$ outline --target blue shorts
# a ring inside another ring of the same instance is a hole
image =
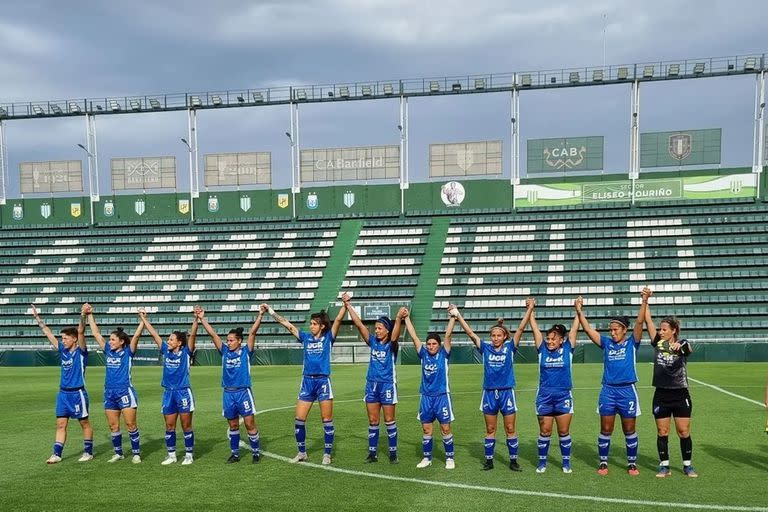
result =
[[[639,400],[636,388],[634,384],[616,386],[604,384],[600,393],[597,411],[600,416],[613,416],[618,414],[623,418],[633,418],[641,415]]]
[[[163,394],[161,411],[163,415],[166,415],[182,413],[190,413],[194,411],[194,398],[191,391],[191,388],[183,388],[179,389],[165,389]]]
[[[89,398],[85,388],[77,390],[71,391],[60,390],[57,396],[56,405],[56,418],[67,418],[84,419],[89,416]]]
[[[330,379],[330,377],[324,375],[315,377],[303,376],[299,393],[298,400],[309,402],[313,402],[316,401],[321,402],[334,399]]]
[[[229,390],[225,389],[223,392],[223,403],[222,414],[227,420],[243,417],[251,416],[255,414],[255,405],[252,393],[250,388],[240,388],[235,390]]]
[[[121,410],[127,408],[137,408],[138,404],[138,400],[136,390],[132,387],[125,388],[107,388],[104,392],[104,409],[109,410]]]
[[[366,403],[379,403],[383,405],[392,405],[397,404],[397,391],[395,383],[368,381],[366,383],[365,395],[364,399]]]
[[[516,413],[516,399],[514,391],[511,387],[507,389],[484,389],[481,398],[480,410],[486,415],[497,415],[500,411],[504,417]]]
[[[434,396],[428,395],[421,395],[418,415],[417,419],[423,423],[431,423],[436,420],[441,424],[446,424],[451,423],[454,419],[451,402],[449,393]]]
[[[535,407],[537,416],[555,416],[573,413],[573,398],[571,390],[561,391],[552,391],[539,389],[537,393]]]

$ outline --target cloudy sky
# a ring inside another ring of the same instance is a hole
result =
[[[536,1],[520,2],[493,0],[346,0],[98,1],[30,0],[4,3],[0,24],[0,103],[351,82],[542,70],[603,64],[603,14],[606,18],[606,63],[619,64],[768,52],[768,2],[757,0]],[[641,131],[723,127],[723,166],[751,166],[755,76],[650,83],[641,90]],[[591,135],[605,135],[605,172],[627,171],[629,148],[629,87],[624,85],[522,93],[520,123],[523,157],[528,138]],[[429,143],[495,139],[503,140],[505,175],[509,176],[509,95],[500,93],[410,100],[410,178],[425,181]],[[202,111],[198,116],[200,159],[205,152],[272,151],[275,187],[290,185],[289,111],[287,106]],[[399,105],[396,99],[303,106],[301,110],[301,145],[305,148],[398,144]],[[187,153],[179,138],[187,135],[186,113],[98,116],[97,121],[102,193],[109,191],[109,161],[110,157],[176,155],[181,185],[185,183]],[[85,121],[74,119],[5,122],[10,174],[8,197],[18,197],[18,162],[83,158],[76,144],[85,142]]]

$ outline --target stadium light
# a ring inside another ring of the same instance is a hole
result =
[[[329,90],[327,94],[329,98],[333,98],[334,96],[334,92]]]
[[[748,57],[745,61],[744,66],[744,70],[747,71],[751,71],[755,70],[756,66],[756,58],[754,57]]]
[[[372,94],[372,89],[370,85],[365,85],[361,86],[361,94],[364,96],[371,96]]]
[[[141,104],[138,100],[134,99],[129,100],[130,109],[133,111],[137,111],[141,110]]]
[[[555,76],[551,76],[550,78],[550,82],[551,84],[555,84],[557,80]]]
[[[701,62],[694,64],[693,73],[697,75],[702,74],[703,74],[705,69],[705,63]]]
[[[475,90],[484,90],[485,88],[485,79],[483,78],[476,78],[474,81],[474,86]]]
[[[350,92],[348,87],[346,86],[342,86],[340,87],[339,88],[339,96],[342,97],[348,98],[350,96]]]
[[[50,107],[54,114],[60,115],[64,113],[63,112],[61,108],[58,104],[51,104],[51,106]]]
[[[7,110],[4,108],[0,107],[0,117],[6,117],[8,114]]]
[[[297,100],[306,100],[307,98],[307,94],[305,89],[297,89],[295,92],[295,96]]]
[[[245,101],[244,97],[242,95],[238,95],[237,97],[237,101],[240,103],[244,103]]]
[[[161,104],[158,99],[152,98],[149,101],[150,105],[152,109],[159,109],[161,108]]]
[[[430,81],[429,84],[429,92],[432,93],[439,92],[440,89],[438,81]]]
[[[678,64],[669,64],[668,69],[667,76],[671,77],[675,77],[679,76],[680,69],[680,65]]]
[[[628,77],[629,71],[627,67],[619,67],[617,71],[617,79],[620,80],[626,80]]]
[[[532,84],[532,78],[530,74],[523,74],[521,78],[521,83],[523,87],[530,87]]]
[[[81,109],[78,103],[74,102],[70,102],[69,105],[69,109],[70,113],[80,113]]]
[[[385,83],[383,86],[383,91],[385,95],[392,95],[394,91],[393,92],[393,88],[392,84],[388,83]]]
[[[596,82],[600,82],[603,81],[604,77],[604,73],[602,69],[598,69],[593,71],[593,75],[592,80]]]
[[[202,104],[201,100],[198,96],[194,95],[189,97],[189,103],[191,107],[198,107],[202,106]]]
[[[222,101],[221,97],[218,95],[212,95],[211,98],[213,105],[218,106],[222,105],[223,102]]]
[[[569,83],[574,84],[579,83],[580,79],[580,76],[579,72],[570,72],[569,77]]]
[[[461,83],[460,83],[457,82],[452,84],[452,91],[455,92],[460,92],[462,88]]]
[[[118,111],[121,110],[121,106],[119,102],[116,100],[109,100],[109,104],[110,110],[114,111]]]
[[[181,142],[185,145],[190,153],[192,152],[192,150],[191,146],[188,141],[184,138],[180,138]]]
[[[654,74],[654,66],[652,65],[645,65],[643,69],[643,78],[652,78]]]
[[[264,100],[263,96],[261,92],[253,92],[253,94],[252,94],[254,102],[260,103],[258,102],[263,102]]]
[[[38,105],[34,105],[33,108],[33,112],[37,115],[41,115],[45,114],[43,108]]]
[[[76,146],[82,149],[89,157],[93,157],[92,153],[82,144],[78,143]]]

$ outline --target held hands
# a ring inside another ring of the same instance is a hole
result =
[[[448,308],[447,310],[450,317],[454,318],[458,318],[459,314],[458,308],[453,304],[449,304]]]
[[[351,296],[348,292],[344,292],[341,297],[341,300],[343,303],[348,305],[348,304],[351,300]]]
[[[534,310],[535,308],[536,303],[535,298],[531,297],[528,297],[526,300],[526,308],[529,310]]]
[[[262,303],[260,306],[260,309],[265,308],[263,309],[271,315],[274,316],[274,312],[275,313],[273,309],[270,305],[266,303]]]
[[[87,316],[93,313],[93,307],[88,303],[84,303],[82,307],[81,312],[82,314]]]
[[[652,294],[652,290],[649,287],[645,286],[641,291],[641,295],[642,301],[643,303],[647,303],[650,296],[651,298]]]
[[[204,316],[204,312],[203,308],[199,305],[195,305],[193,309],[193,315],[196,320],[202,320]]]
[[[139,317],[142,321],[146,321],[147,319],[147,314],[145,309],[143,308],[139,308],[137,311],[137,313]]]
[[[402,307],[398,310],[397,317],[397,318],[404,319],[409,316],[409,311],[406,307]]]
[[[584,303],[583,298],[582,296],[579,296],[575,299],[574,304],[577,313],[582,313],[583,301]]]

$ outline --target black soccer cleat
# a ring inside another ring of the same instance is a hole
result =
[[[374,463],[378,462],[378,458],[376,453],[372,452],[369,452],[365,460],[365,463]]]
[[[226,462],[228,464],[237,463],[241,460],[240,459],[239,455],[235,454],[231,454],[229,458],[228,458]]]
[[[510,459],[509,465],[509,469],[516,472],[521,472],[522,470],[516,458],[512,458],[514,459]]]
[[[261,459],[261,454],[257,453],[254,453],[252,457],[252,464],[256,464],[260,463]]]
[[[392,454],[390,454],[389,457],[390,464],[398,464],[399,462],[398,457],[396,453]]]
[[[494,464],[493,459],[485,459],[484,464],[483,462],[482,470],[487,471],[487,470],[491,470],[494,468]]]

